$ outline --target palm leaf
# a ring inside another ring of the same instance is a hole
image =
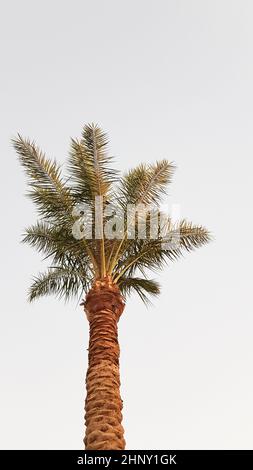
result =
[[[119,286],[121,291],[124,296],[128,296],[134,291],[140,296],[141,300],[145,303],[149,303],[149,296],[157,296],[160,292],[160,287],[158,283],[154,280],[150,279],[133,277],[122,277],[119,282]]]
[[[110,197],[111,184],[116,180],[116,171],[110,167],[111,158],[107,153],[108,140],[106,134],[96,125],[93,124],[84,126],[82,133],[82,137],[80,141],[72,139],[71,144],[71,150],[69,160],[68,169],[74,185],[74,192],[76,200],[89,204],[94,215],[94,209],[96,197],[102,198],[102,208]],[[101,236],[96,245],[96,251],[100,253],[98,259],[99,269],[102,277],[106,274],[106,260],[105,245],[103,233],[104,222],[102,214],[99,221]]]
[[[70,189],[63,182],[59,165],[54,161],[48,160],[38,147],[28,139],[23,139],[20,135],[15,139],[13,139],[13,144],[18,154],[21,163],[28,177],[28,183],[31,189],[28,194],[32,199],[38,208],[40,215],[58,220],[65,218],[70,215],[73,205],[73,201],[70,193]]]
[[[125,209],[127,204],[135,204],[133,205],[143,204],[158,203],[163,195],[166,193],[167,186],[170,182],[175,168],[174,165],[166,160],[161,160],[152,165],[142,164],[131,170],[122,178],[119,190],[119,200]]]
[[[144,269],[159,270],[169,261],[174,261],[183,255],[184,250],[191,251],[207,243],[211,238],[209,233],[203,226],[194,226],[193,224],[183,220],[177,225],[173,227],[170,222],[166,236],[155,239],[135,239],[130,246],[125,256],[119,260],[115,268],[114,279],[116,283],[123,275],[132,276],[136,269]]]
[[[126,214],[126,212],[130,204],[136,207],[143,205],[158,204],[162,197],[166,192],[166,188],[171,179],[175,168],[174,165],[166,160],[163,160],[151,165],[142,164],[131,170],[122,178],[117,194],[117,201]],[[109,271],[112,272],[117,262],[117,260],[126,249],[128,243],[127,238],[127,227],[121,241],[115,241],[112,249],[114,254],[111,258],[109,267]],[[128,220],[129,224],[134,223],[135,214],[133,212],[132,221]]]
[[[44,221],[38,221],[35,225],[28,227],[25,232],[22,242],[28,244],[37,249],[37,251],[43,254],[48,258],[51,257],[54,263],[64,261],[70,257],[74,260],[80,262],[80,260],[84,261],[88,264],[90,264],[89,255],[82,240],[76,240],[70,231],[64,227],[51,225]]]
[[[82,133],[82,137],[80,140],[74,139],[71,140],[71,148],[68,165],[68,170],[72,181],[74,185],[74,189],[77,199],[83,202],[94,203],[95,196],[108,196],[109,191],[113,182],[114,182],[117,174],[115,170],[109,167],[112,160],[112,158],[107,155],[108,140],[106,134],[96,125],[92,124],[84,126]]]
[[[65,267],[59,267],[51,268],[35,277],[33,282],[29,290],[28,299],[31,302],[36,299],[42,296],[53,294],[60,298],[64,298],[66,302],[73,297],[77,297],[81,295],[83,291],[88,290],[87,280],[85,284],[83,282],[83,273],[77,270],[71,268]]]

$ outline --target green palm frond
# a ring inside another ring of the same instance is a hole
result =
[[[68,217],[71,212],[73,205],[73,201],[70,193],[70,189],[65,185],[61,176],[61,171],[59,165],[54,161],[49,161],[33,141],[32,143],[29,139],[23,139],[19,134],[18,137],[12,141],[17,152],[21,163],[28,177],[28,183],[31,189],[28,194],[36,205],[41,216],[58,220]]]
[[[82,137],[80,141],[72,139],[68,167],[69,173],[73,183],[73,189],[76,201],[80,201],[89,204],[93,213],[94,211],[95,200],[96,196],[101,196],[103,207],[110,197],[110,192],[112,184],[116,179],[117,172],[109,166],[112,160],[107,153],[108,140],[106,134],[95,124],[89,124],[84,126],[82,133]],[[106,264],[105,243],[103,233],[101,238],[96,244],[96,252],[100,254],[97,258],[102,278],[106,273]],[[104,220],[100,220],[101,230],[103,232]]]
[[[37,249],[37,251],[49,258],[51,257],[53,263],[65,261],[69,258],[80,262],[80,260],[85,261],[87,265],[90,263],[88,252],[85,248],[82,240],[76,240],[68,229],[60,226],[51,225],[44,221],[38,221],[35,225],[28,227],[25,232],[22,242],[28,244]]]
[[[161,160],[152,165],[142,164],[131,170],[122,178],[119,190],[119,200],[124,207],[128,204],[136,204],[134,205],[143,204],[158,203],[163,195],[166,193],[167,186],[170,182],[175,169],[174,165],[166,160]]]
[[[108,142],[107,135],[95,124],[84,126],[81,140],[71,139],[71,148],[68,165],[69,174],[73,182],[73,186],[76,196],[81,202],[94,203],[95,196],[100,196],[107,197],[112,184],[115,181],[117,173],[114,169],[110,168],[112,158],[108,156],[107,152]]]
[[[140,296],[141,300],[145,303],[149,303],[149,296],[155,296],[159,295],[160,291],[160,286],[155,280],[143,278],[134,277],[122,277],[119,282],[119,286],[122,293],[125,296],[131,295],[132,291],[134,291]]]
[[[117,199],[121,208],[126,212],[129,205],[139,206],[144,205],[158,204],[163,196],[165,195],[167,186],[171,181],[175,169],[174,165],[166,160],[162,160],[150,165],[145,164],[141,164],[129,171],[126,175],[122,177],[117,193]],[[110,258],[109,271],[112,272],[115,267],[117,260],[125,251],[128,244],[127,235],[127,228],[125,228],[125,232],[122,240],[114,242],[112,248],[113,254]],[[133,218],[135,217],[133,213]]]
[[[164,265],[169,261],[174,261],[183,255],[184,250],[191,251],[198,247],[202,246],[210,241],[211,237],[208,231],[203,226],[195,226],[192,224],[184,220],[173,227],[170,223],[166,236],[155,239],[151,239],[149,238],[141,240],[136,239],[132,242],[128,251],[126,251],[125,257],[119,260],[115,269],[114,278],[116,283],[120,278],[127,275],[132,276],[137,269],[142,270],[147,269],[156,271],[163,268]]]
[[[201,226],[197,226],[192,223],[188,221],[184,219],[181,221],[168,231],[168,235],[164,237],[165,239],[165,245],[167,240],[169,245],[171,243],[173,249],[173,244],[177,244],[177,240],[180,239],[179,246],[180,250],[184,249],[187,251],[191,251],[208,243],[212,238],[210,233],[205,227]],[[178,254],[181,255],[181,252]]]
[[[67,301],[74,297],[80,296],[83,292],[87,290],[89,284],[87,282],[83,283],[83,273],[77,270],[66,267],[56,267],[54,268],[48,269],[48,271],[39,274],[34,280],[29,290],[28,299],[31,302],[36,299],[43,296],[50,295],[55,295],[59,298],[63,298]]]

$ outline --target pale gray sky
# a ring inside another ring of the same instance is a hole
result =
[[[181,204],[182,215],[197,223],[205,224],[214,234],[215,242],[187,256],[166,270],[161,277],[163,292],[148,311],[136,297],[129,301],[120,324],[122,390],[127,449],[166,449],[253,448],[253,372],[252,249],[250,237],[252,232],[253,76],[253,3],[249,0],[224,0],[88,1],[84,0],[60,1],[9,0],[1,3],[0,27],[1,43],[1,202],[2,206],[1,241],[1,321],[0,330],[1,392],[0,447],[6,449],[82,449],[83,425],[84,383],[87,361],[88,325],[81,308],[48,297],[30,306],[25,300],[30,278],[42,268],[39,256],[30,248],[19,244],[23,228],[36,220],[31,201],[24,198],[25,179],[9,141],[16,131],[35,139],[48,155],[65,162],[70,136],[78,136],[84,122],[98,121],[110,135],[112,153],[116,155],[118,168],[126,169],[142,161],[149,162],[165,157],[175,162],[178,168],[170,189],[170,204]]]

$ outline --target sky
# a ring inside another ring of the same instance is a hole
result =
[[[36,221],[36,215],[32,203],[24,196],[26,188],[25,178],[10,142],[17,132],[36,141],[49,157],[64,163],[68,155],[70,137],[79,137],[83,124],[95,121],[109,133],[111,154],[115,156],[115,166],[123,172],[141,162],[152,162],[164,158],[174,162],[177,168],[166,203],[180,205],[181,216],[207,227],[213,233],[213,242],[166,268],[160,277],[162,293],[147,310],[137,296],[130,298],[118,326],[121,349],[121,369],[125,435],[128,449],[252,449],[253,421],[253,363],[252,252],[251,235],[252,231],[253,77],[253,32],[252,27],[253,5],[249,0],[162,0],[53,1],[10,0],[2,4],[0,22],[1,73],[0,77],[1,149],[1,233],[0,414],[0,449],[81,449],[84,432],[83,414],[87,360],[88,324],[83,312],[76,302],[65,304],[52,296],[28,305],[26,295],[32,276],[44,269],[39,255],[29,247],[20,243],[25,227]]]

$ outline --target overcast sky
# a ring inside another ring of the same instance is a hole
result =
[[[26,293],[31,277],[43,268],[38,254],[20,243],[23,228],[37,219],[32,204],[25,197],[25,178],[9,141],[17,132],[35,139],[48,155],[64,162],[68,153],[70,136],[79,136],[83,123],[97,121],[109,134],[117,168],[124,171],[140,162],[151,162],[164,157],[176,162],[177,170],[169,190],[169,204],[180,204],[182,217],[207,226],[215,236],[214,242],[168,267],[161,277],[162,295],[147,309],[136,296],[129,300],[120,324],[122,395],[124,402],[124,424],[128,449],[252,449],[253,421],[253,390],[252,228],[253,80],[253,3],[249,0],[202,0],[54,1],[11,0],[2,3],[0,19],[1,75],[1,140],[1,323],[0,327],[1,399],[0,447],[4,449],[82,449],[83,428],[84,384],[87,362],[88,325],[82,310],[75,302],[66,305],[50,296],[31,305],[26,302]]]

